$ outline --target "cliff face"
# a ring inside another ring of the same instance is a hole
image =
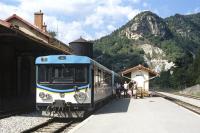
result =
[[[139,39],[139,37],[142,37],[150,35],[159,36],[165,38],[167,38],[168,37],[170,33],[168,28],[165,23],[164,20],[155,14],[151,12],[147,11],[139,14],[135,17],[129,22],[125,25],[124,29],[122,29],[121,33],[126,36],[130,39]]]

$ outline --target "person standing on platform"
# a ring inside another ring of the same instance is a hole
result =
[[[133,91],[134,85],[134,81],[130,81],[129,84],[129,88],[131,92],[130,96],[133,97]]]
[[[123,83],[120,83],[120,98],[124,92],[124,88]]]
[[[128,87],[128,83],[125,81],[123,88],[124,86],[124,98],[127,97]]]

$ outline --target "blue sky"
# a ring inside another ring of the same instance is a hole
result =
[[[182,14],[188,14],[200,12],[200,0],[0,0],[0,19],[4,19],[15,13],[33,24],[33,14],[37,11],[42,10],[44,14],[44,20],[47,25],[48,30],[52,30],[58,32],[57,38],[67,43],[82,36],[87,39],[91,40],[99,38],[106,35],[110,33],[117,28],[123,25],[139,13],[146,10],[149,10],[155,13],[164,18],[173,15],[177,13]]]

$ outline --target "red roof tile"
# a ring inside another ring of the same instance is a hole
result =
[[[15,14],[13,14],[13,15],[6,19],[5,21],[8,22],[12,20],[12,19],[16,19],[22,22],[32,28],[44,35],[48,37],[51,37],[51,35],[49,35],[49,34],[44,32],[40,29],[33,25],[27,21],[23,19]]]
[[[0,19],[0,24],[6,27],[11,27],[11,23],[4,21]]]

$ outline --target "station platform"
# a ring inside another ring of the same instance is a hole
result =
[[[200,116],[178,105],[160,97],[150,97],[152,98],[136,99],[122,99],[114,100],[108,104],[73,129],[69,132],[78,133],[159,133],[199,133],[200,129]]]
[[[186,103],[190,103],[188,104],[194,105],[198,107],[200,107],[200,100],[187,97],[177,95],[169,93],[163,92],[157,92],[159,93],[173,98],[176,99],[180,100]]]

